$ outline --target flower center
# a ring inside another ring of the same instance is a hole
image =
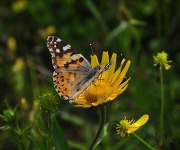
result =
[[[98,80],[92,84],[87,90],[85,93],[86,101],[90,103],[97,103],[97,101],[99,105],[100,104],[106,102],[106,99],[111,95],[113,91],[111,87],[101,80]]]
[[[120,124],[123,129],[126,130],[131,126],[131,122],[129,122],[129,121],[125,119],[121,121]]]

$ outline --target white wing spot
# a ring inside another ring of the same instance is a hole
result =
[[[56,41],[59,42],[63,41],[62,40],[58,38]]]
[[[70,57],[74,60],[80,59],[79,58],[82,56],[80,54],[75,54]]]
[[[58,74],[54,71],[53,74],[53,76]]]
[[[53,52],[53,49],[51,48],[48,50],[51,52]]]
[[[60,50],[58,49],[55,50],[57,51],[55,52],[60,53]]]
[[[63,47],[63,50],[66,51],[66,50],[71,48],[71,46],[69,45],[67,45]]]
[[[51,57],[55,57],[55,54],[54,53],[50,54],[53,56]]]

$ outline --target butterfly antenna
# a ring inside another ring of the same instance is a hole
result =
[[[93,56],[94,54],[95,56],[94,51],[91,43],[90,46]]]

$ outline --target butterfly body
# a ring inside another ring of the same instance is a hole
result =
[[[58,94],[66,100],[68,100],[72,101],[79,97],[99,76],[101,74],[105,71],[111,66],[112,62],[106,64],[105,67],[101,67],[101,65],[95,66],[93,69],[87,59],[82,55],[76,52],[74,48],[72,48],[68,43],[67,45],[64,41],[57,37],[53,36],[49,36],[47,39],[47,46],[51,54],[52,58],[52,64],[54,68],[53,79],[54,82],[54,86]]]

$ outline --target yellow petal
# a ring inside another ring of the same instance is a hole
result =
[[[109,63],[109,56],[107,51],[105,52],[104,50],[103,53],[102,58],[101,65],[104,66],[108,63]]]
[[[98,59],[96,55],[91,55],[91,64],[92,68],[98,65],[99,65]]]
[[[140,119],[133,124],[135,126],[141,126],[145,124],[149,119],[149,115],[143,115]]]
[[[107,82],[111,85],[113,85],[116,81],[117,77],[118,78],[121,71],[123,65],[125,61],[125,60],[124,58],[121,62],[120,67],[117,69],[119,70],[115,70],[117,71],[113,74],[112,78]]]
[[[103,51],[102,59],[101,64],[103,68],[107,63],[109,63],[109,57],[108,52],[105,52]],[[106,79],[107,78],[108,70],[104,72],[101,77],[102,79]]]
[[[114,100],[119,94],[115,93],[110,94],[112,95],[106,100],[110,101]]]
[[[172,67],[166,63],[167,64],[164,64],[165,69],[168,70]]]
[[[127,89],[128,85],[129,84],[125,85],[123,88],[119,88],[119,89],[115,91],[119,96],[121,94]]]
[[[115,81],[113,86],[115,87],[119,86],[119,83],[120,85],[125,76],[128,70],[130,65],[130,61],[128,61],[121,72],[120,73],[117,78],[116,81]]]
[[[128,79],[124,82],[115,88],[118,89],[123,89],[128,83],[130,79],[131,78]]]
[[[140,119],[133,124],[131,126],[128,130],[127,133],[129,134],[134,132],[140,128],[138,127],[140,127],[146,123],[149,119],[149,115],[143,115]]]
[[[109,68],[107,78],[106,79],[108,84],[108,81],[110,81],[115,70],[116,65],[116,61],[117,55],[116,53],[113,53],[111,58],[111,62],[113,62],[112,66]]]

